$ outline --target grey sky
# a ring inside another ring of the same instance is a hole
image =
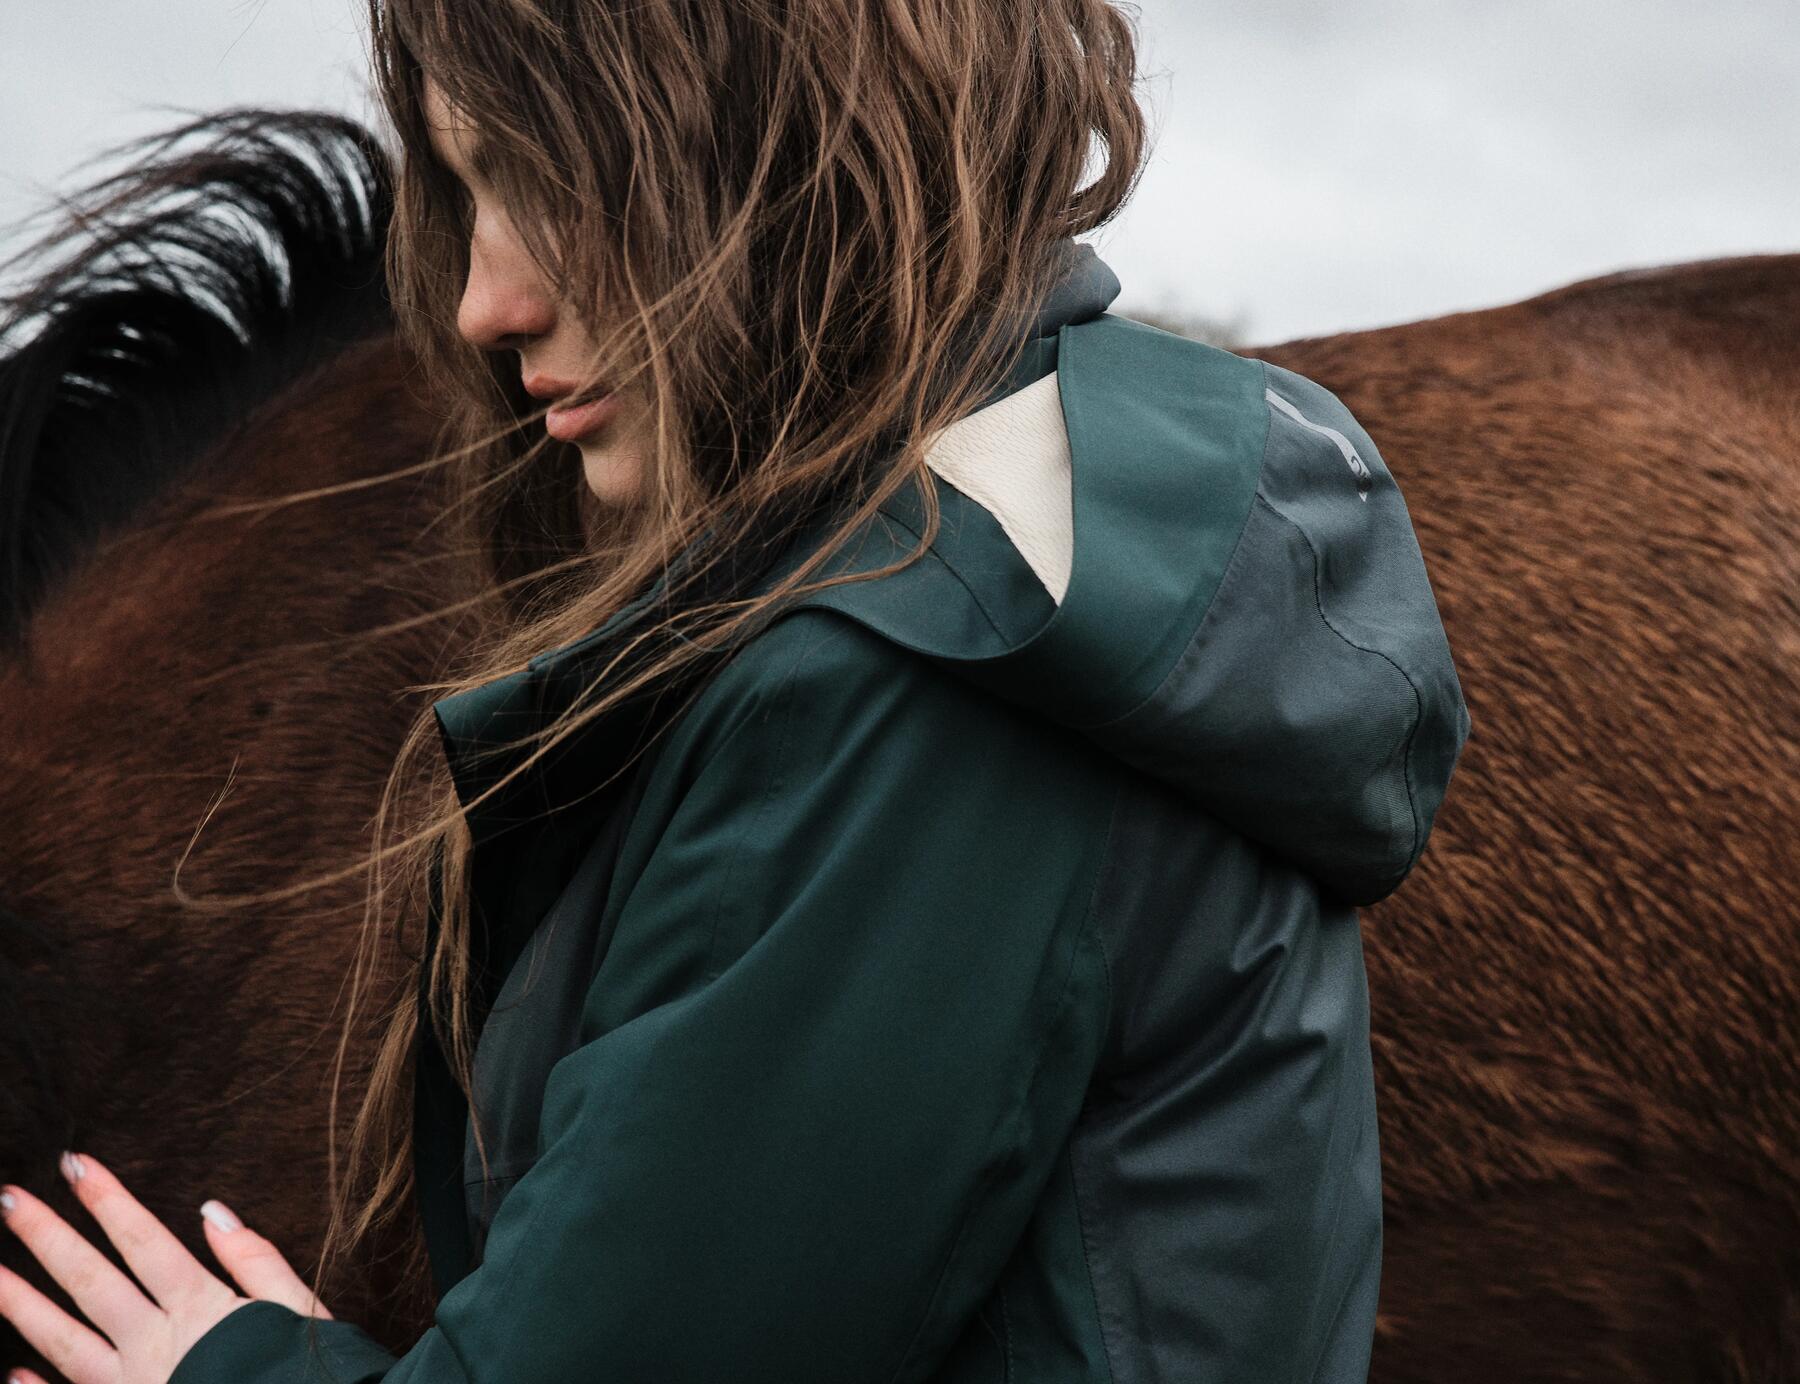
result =
[[[1599,272],[1727,254],[1800,249],[1800,2],[1779,0],[1309,0],[1144,0],[1146,101],[1158,130],[1157,149],[1135,202],[1099,242],[1127,286],[1124,305],[1241,318],[1247,340],[1263,343],[1498,304]],[[153,102],[209,109],[232,103],[309,104],[363,113],[360,7],[351,0],[0,0],[0,221],[11,222],[71,180],[73,164],[111,142],[173,123]]]

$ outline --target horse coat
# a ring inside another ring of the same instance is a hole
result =
[[[469,813],[481,1029],[474,1078],[489,1166],[476,1159],[464,1107],[428,1027],[419,1050],[414,1170],[439,1301],[431,1329],[398,1358],[350,1322],[309,1320],[271,1301],[243,1305],[195,1343],[171,1384],[271,1384],[302,1379],[315,1345],[331,1377],[365,1384],[888,1381],[1351,1381],[1366,1378],[1379,1283],[1382,1193],[1358,908],[1390,895],[1418,861],[1471,725],[1406,506],[1375,445],[1334,394],[1299,374],[1106,315],[1118,281],[1087,251],[1047,306],[1010,385],[931,447],[942,525],[929,555],[899,573],[795,600],[736,649],[636,766],[597,794],[653,718],[629,703]],[[521,671],[435,704],[464,806],[517,761],[510,745],[576,696],[626,613]],[[831,572],[884,566],[915,546],[923,516],[906,491],[830,561]]]

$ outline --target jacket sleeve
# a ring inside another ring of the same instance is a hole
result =
[[[1105,1039],[1109,1004],[1104,957],[1089,912],[1122,771],[1090,745],[835,614],[804,611],[781,620],[739,655],[670,735],[680,789],[628,898],[583,1012],[583,1044],[554,1066],[545,1092],[539,1157],[495,1215],[482,1264],[442,1297],[431,1329],[398,1361],[350,1324],[314,1322],[348,1379],[366,1384],[561,1384],[565,1381],[887,1384],[931,1376],[993,1287],[1071,1131]],[[243,1307],[197,1342],[170,1384],[298,1384],[306,1363],[306,1319],[272,1303]]]

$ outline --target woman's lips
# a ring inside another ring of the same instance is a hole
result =
[[[588,402],[573,406],[552,408],[544,419],[547,432],[554,438],[567,442],[577,442],[602,427],[616,416],[620,406],[616,394],[607,394]]]

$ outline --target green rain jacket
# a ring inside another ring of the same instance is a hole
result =
[[[462,1101],[429,1031],[419,1049],[415,1172],[439,1298],[433,1326],[398,1359],[356,1326],[253,1301],[221,1321],[180,1362],[171,1384],[291,1384],[310,1377],[385,1384],[1268,1384],[1365,1380],[1380,1281],[1381,1183],[1359,906],[1387,897],[1417,863],[1470,726],[1407,507],[1375,445],[1333,393],[1293,372],[1107,315],[1118,281],[1085,249],[1042,314],[1010,389],[948,431],[930,452],[943,523],[930,555],[899,573],[797,600],[725,658],[645,757],[598,794],[649,722],[623,708],[470,814],[477,959],[489,988],[474,1073],[490,1167],[476,1161]],[[508,767],[508,744],[578,696],[621,617],[435,709],[464,805]],[[884,566],[917,544],[921,515],[909,490],[831,561],[833,572]]]

